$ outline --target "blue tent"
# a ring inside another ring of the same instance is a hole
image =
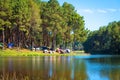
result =
[[[8,48],[12,48],[14,45],[12,42],[10,43],[8,43]]]

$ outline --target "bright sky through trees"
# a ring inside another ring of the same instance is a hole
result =
[[[120,0],[58,0],[61,5],[64,3],[62,2],[67,2],[73,5],[77,11],[81,16],[84,16],[85,23],[85,27],[93,31],[94,30],[98,30],[100,26],[102,26],[106,25],[110,22],[115,21],[119,21],[120,19],[120,4],[119,6]],[[47,0],[41,0],[44,1],[49,1]]]

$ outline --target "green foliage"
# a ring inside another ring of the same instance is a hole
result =
[[[73,5],[66,2],[61,6],[57,0],[49,0],[48,2],[44,2],[39,0],[1,0],[0,3],[0,29],[1,31],[4,30],[5,33],[4,38],[3,40],[6,42],[3,42],[7,45],[9,42],[13,42],[15,47],[25,47],[25,45],[28,45],[29,47],[36,46],[48,46],[54,48],[57,46],[59,47],[61,45],[67,47],[75,42],[84,42],[86,39],[87,34],[87,30],[84,27],[84,22],[83,17],[78,14],[75,9]],[[0,33],[1,38],[2,36],[2,32],[1,32]]]
[[[4,26],[9,27],[10,27],[11,24],[9,20],[10,20],[12,12],[11,10],[11,6],[9,5],[11,5],[10,0],[1,0],[0,3],[0,29],[5,29],[2,27],[6,27]]]
[[[75,34],[74,39],[76,36],[77,40],[75,40],[81,42],[85,41],[85,37],[86,37],[87,33],[84,28],[84,22],[83,17],[82,17],[78,14],[76,12],[74,6],[66,2],[61,6],[59,4],[57,0],[51,0],[47,2],[42,2],[41,7],[42,5],[41,10],[42,26],[41,24],[42,28],[43,36],[43,45],[45,46],[49,46],[54,48],[54,47],[62,45],[63,46],[67,47],[68,43],[71,44],[74,42],[73,38],[73,34]],[[83,33],[84,33],[86,34],[84,35]],[[78,33],[79,31],[79,35]],[[83,35],[85,36],[81,36]],[[53,45],[50,45],[51,44]]]
[[[120,52],[120,44],[119,46],[120,42],[120,21],[118,22],[113,22],[108,24],[108,26],[101,27],[99,30],[91,32],[88,37],[87,41],[84,43],[86,53],[87,52],[99,52],[104,53],[115,54],[119,54]]]

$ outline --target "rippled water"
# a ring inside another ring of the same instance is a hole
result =
[[[52,56],[34,57],[0,57],[0,80],[20,80],[120,80],[120,56],[110,56],[106,55],[102,56],[98,55],[93,55],[89,56]]]

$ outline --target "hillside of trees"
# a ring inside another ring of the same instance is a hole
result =
[[[10,43],[14,43],[14,47],[22,48],[26,48],[26,46],[30,47],[37,46],[44,46],[51,47],[54,49],[57,47],[62,46],[66,47],[71,46],[74,48],[76,43],[83,43],[87,38],[88,29],[87,31],[84,26],[84,21],[83,16],[79,15],[76,11],[73,5],[70,4],[66,2],[65,1],[61,6],[57,0],[49,0],[48,2],[44,2],[39,0],[0,0],[0,42],[5,46]]]
[[[115,21],[110,23],[106,26],[104,26],[100,28],[100,29],[96,31],[90,32],[88,38],[84,44],[84,48],[86,52],[92,53],[97,54],[95,53],[110,54],[120,54],[120,21],[117,22]]]

